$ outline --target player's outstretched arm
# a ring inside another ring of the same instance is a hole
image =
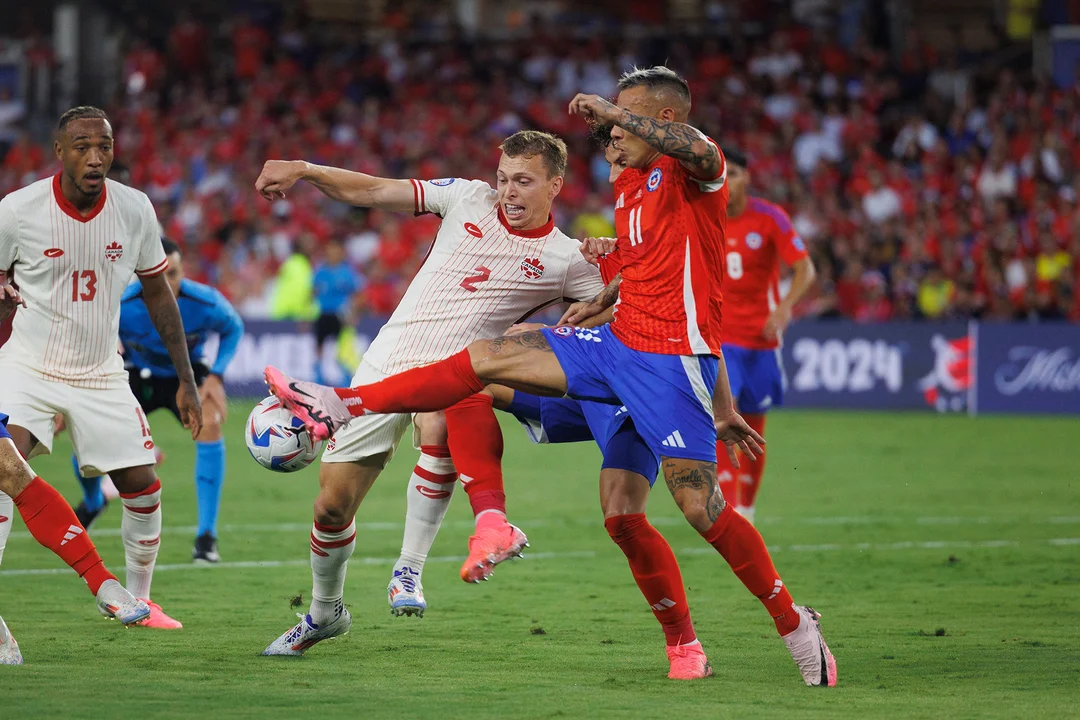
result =
[[[409,180],[381,178],[339,168],[317,165],[304,161],[268,160],[256,182],[256,189],[265,199],[272,200],[285,197],[285,193],[298,181],[304,180],[332,199],[355,206],[376,208],[399,212],[411,212],[416,209],[413,185]]]
[[[631,113],[596,95],[578,94],[570,104],[570,112],[581,116],[587,120],[601,124],[614,124],[642,139],[654,149],[679,161],[690,174],[701,180],[713,180],[719,176],[723,167],[721,155],[715,144],[709,141],[705,135],[697,129],[685,123],[658,119]]]
[[[177,404],[184,427],[191,431],[194,440],[202,429],[202,413],[201,404],[190,361],[189,352],[178,305],[164,273],[140,278],[143,291],[143,298],[154,326],[166,347],[176,370],[180,386],[177,395]]]

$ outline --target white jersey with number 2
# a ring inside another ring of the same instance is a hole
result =
[[[364,361],[386,375],[442,360],[479,338],[500,337],[510,326],[542,308],[558,302],[591,299],[604,287],[597,268],[586,262],[578,250],[579,242],[564,235],[550,218],[544,226],[530,231],[516,231],[507,224],[498,205],[496,191],[483,181],[450,178],[428,181],[412,180],[416,213],[436,213],[443,221],[428,255],[397,308],[364,355]]]
[[[104,389],[124,370],[117,350],[121,295],[135,274],[145,278],[165,271],[167,264],[154,208],[145,193],[107,179],[98,202],[88,216],[83,216],[62,196],[59,173],[11,193],[0,200],[0,272],[14,270],[13,278],[28,306],[17,311],[9,341],[0,350],[0,363],[19,365],[37,377],[88,389]]]

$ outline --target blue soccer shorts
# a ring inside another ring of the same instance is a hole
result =
[[[784,377],[777,350],[757,350],[726,344],[722,348],[732,394],[739,412],[743,414],[765,414],[769,408],[782,405],[784,396]]]
[[[3,413],[0,413],[0,439],[6,438],[11,439],[7,426],[9,420],[9,416]]]
[[[718,370],[718,359],[711,356],[684,356],[642,352],[629,348],[616,337],[608,325],[598,328],[582,329],[567,327],[542,329],[567,378],[568,396],[574,399],[625,406],[632,417],[637,431],[650,450],[661,457],[681,458],[716,462],[716,436],[712,408],[712,397]]]
[[[629,413],[625,407],[593,402],[582,402],[568,398],[556,398],[540,397],[517,391],[508,411],[522,423],[534,443],[569,443],[595,440],[603,455],[602,468],[624,470],[640,474],[653,484],[659,471],[659,456],[652,452],[636,430]]]

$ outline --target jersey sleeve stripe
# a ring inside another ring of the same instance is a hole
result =
[[[719,147],[710,137],[706,140],[717,149],[721,162],[721,166],[717,175],[713,178],[709,180],[694,179],[702,192],[716,192],[723,188],[726,181],[727,167],[727,161]]]
[[[166,270],[168,265],[168,259],[166,258],[157,265],[149,269],[136,271],[139,277],[152,277],[160,274]]]
[[[420,186],[418,180],[412,178],[410,181],[413,187],[415,212],[418,214],[424,212],[420,200]]]
[[[771,204],[763,202],[755,198],[752,202],[751,207],[755,210],[767,216],[773,220],[779,230],[784,233],[788,233],[792,231],[792,225],[789,217],[785,211],[781,208]]]

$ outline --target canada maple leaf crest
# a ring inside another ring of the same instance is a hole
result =
[[[529,279],[536,279],[542,277],[545,268],[538,258],[525,258],[521,263],[520,268],[524,276]]]
[[[123,251],[123,247],[118,242],[114,241],[105,247],[105,252],[106,257],[109,261],[114,262],[122,257]]]

